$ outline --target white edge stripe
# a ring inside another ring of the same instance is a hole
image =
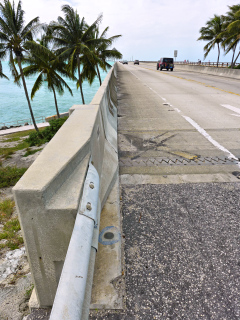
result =
[[[240,114],[240,109],[232,106],[230,105],[225,104],[221,104],[221,106],[235,112],[238,114]]]
[[[200,133],[210,142],[216,147],[220,150],[228,154],[228,158],[231,158],[237,160],[239,159],[231,153],[231,152],[221,145],[216,141],[202,128],[193,120],[190,118],[186,116],[183,116],[193,127],[197,129],[199,133]],[[238,166],[240,166],[240,163],[238,163]]]

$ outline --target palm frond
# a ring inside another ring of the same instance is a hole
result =
[[[32,89],[31,94],[31,99],[33,99],[35,95],[35,93],[39,90],[42,85],[44,80],[43,79],[43,75],[44,74],[40,73],[35,82]]]

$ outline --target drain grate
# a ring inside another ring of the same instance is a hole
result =
[[[123,167],[138,166],[162,166],[183,165],[226,165],[239,164],[239,161],[230,158],[230,159],[226,157],[199,157],[194,159],[178,158],[170,158],[162,157],[148,158],[140,157],[135,159],[127,158],[120,158],[119,161],[119,165]]]

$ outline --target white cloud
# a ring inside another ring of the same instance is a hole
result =
[[[173,56],[174,49],[178,49],[178,60],[188,59],[194,61],[198,59],[203,59],[203,47],[205,43],[196,39],[199,37],[199,29],[204,26],[207,20],[215,14],[225,14],[228,10],[228,5],[238,4],[239,0],[163,0],[124,0],[120,1],[112,0],[76,0],[72,1],[52,0],[22,0],[22,6],[26,13],[26,22],[39,15],[41,22],[49,22],[56,19],[59,15],[63,15],[61,11],[61,6],[67,3],[76,9],[81,17],[85,17],[86,21],[90,24],[97,18],[100,13],[103,13],[102,29],[109,25],[109,36],[119,34],[123,36],[115,43],[115,47],[121,51],[125,59],[153,60],[157,60],[162,56]],[[217,57],[217,52],[213,51],[206,60],[216,61]],[[225,57],[222,53],[220,60],[225,61],[230,61],[231,56]]]

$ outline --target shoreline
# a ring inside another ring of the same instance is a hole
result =
[[[0,130],[0,136],[2,136],[18,132],[23,131],[31,130],[34,129],[34,125],[25,125],[27,126],[23,126],[11,128],[3,130]],[[40,128],[49,126],[49,123],[47,122],[43,122],[45,123],[37,123],[37,127]]]

